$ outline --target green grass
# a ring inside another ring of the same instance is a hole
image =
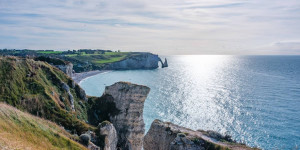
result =
[[[75,133],[81,134],[83,132],[94,128],[83,122],[87,121],[87,111],[88,107],[86,107],[87,103],[78,97],[78,94],[75,89],[69,89],[74,97],[75,111],[71,111],[70,108],[71,108],[68,95],[61,87],[61,82],[64,82],[70,85],[72,80],[60,70],[46,63],[29,59],[24,59],[13,57],[0,57],[0,102],[4,102],[17,108],[26,111],[57,123],[63,126],[67,129]],[[83,105],[84,106],[78,105],[80,100]],[[60,97],[64,98],[65,100],[61,102]]]
[[[72,59],[68,61],[74,62],[74,68],[76,71],[76,67],[77,63],[81,65],[85,65],[88,66],[88,64],[101,68],[102,67],[106,64],[116,62],[123,60],[132,55],[130,52],[106,52],[103,54],[101,53],[87,54],[84,52],[80,52],[80,55],[76,54],[71,54],[65,55],[66,57]],[[96,69],[98,68],[93,68]],[[88,68],[87,66],[86,68]]]
[[[122,55],[124,56],[116,57],[112,57],[106,60],[102,60],[94,61],[94,63],[101,64],[110,63],[120,61],[126,58],[126,55]]]
[[[4,147],[8,149],[31,149],[35,150],[44,149],[68,149],[77,150],[86,149],[85,147],[74,141],[71,139],[77,140],[78,137],[73,136],[67,132],[62,128],[51,122],[31,115],[20,111],[12,107],[2,103],[0,103],[0,149]]]
[[[37,53],[48,54],[61,54],[63,52],[61,51],[37,51]]]

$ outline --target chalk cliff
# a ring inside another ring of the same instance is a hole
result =
[[[107,121],[102,122],[99,126],[100,134],[101,135],[105,137],[104,141],[105,145],[104,150],[116,150],[117,148],[117,141],[118,143],[117,133],[114,126],[113,125],[113,124]]]
[[[112,95],[113,99],[114,104],[115,102],[116,108],[121,111],[116,115],[110,118],[110,122],[111,121],[115,127],[118,135],[118,146],[125,150],[141,150],[142,148],[144,133],[145,131],[144,126],[143,114],[144,102],[151,88],[145,86],[123,82],[118,82],[110,86],[107,86],[105,89],[104,95]]]
[[[132,56],[124,60],[112,63],[107,65],[104,69],[111,70],[121,70],[138,69],[153,69],[158,68],[158,63],[160,59],[157,55],[149,53],[144,53],[134,56]]]
[[[220,150],[230,149],[237,150],[248,150],[253,149],[246,146],[235,142],[231,140],[231,138],[227,136],[223,136],[219,133],[213,132],[215,134],[210,134],[210,132],[200,130],[196,131],[176,125],[169,122],[163,122],[159,120],[154,120],[152,124],[150,129],[144,138],[144,150],[201,150],[207,150],[205,149]],[[211,136],[213,135],[219,135],[217,136]]]
[[[53,65],[55,66],[61,70],[70,77],[74,76],[73,75],[73,64],[69,62],[64,65]]]

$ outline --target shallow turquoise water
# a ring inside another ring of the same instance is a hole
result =
[[[244,142],[251,146],[256,146],[265,149],[290,149],[300,145],[300,56],[166,56],[168,59],[169,67],[164,69],[146,70],[114,71],[94,76],[83,80],[80,84],[86,91],[88,95],[101,96],[105,87],[119,81],[126,81],[149,86],[151,90],[149,95],[145,102],[144,115],[146,126],[146,130],[148,130],[153,120],[157,118],[194,129],[214,130],[223,133],[227,133],[233,136],[235,140]]]

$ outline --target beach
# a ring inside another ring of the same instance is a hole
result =
[[[93,70],[95,71],[91,71],[79,73],[74,73],[72,77],[73,80],[78,84],[84,79],[101,73],[107,72],[107,70]]]

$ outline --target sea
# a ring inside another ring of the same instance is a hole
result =
[[[145,102],[144,109],[144,117],[146,132],[150,128],[152,121],[155,119],[172,122],[176,124],[196,130],[200,129],[205,130],[213,130],[225,134],[231,135],[234,140],[244,143],[252,147],[256,147],[267,150],[272,149],[297,149],[300,145],[300,56],[237,56],[215,55],[178,55],[174,56],[161,56],[162,59],[167,58],[169,67],[150,70],[142,70],[110,71],[87,78],[79,83],[86,91],[87,94],[93,96],[102,96],[105,87],[119,81],[125,81],[148,86],[151,90]]]

